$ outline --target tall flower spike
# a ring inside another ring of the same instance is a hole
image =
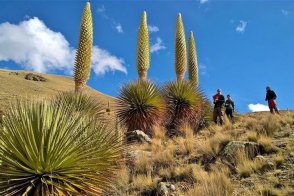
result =
[[[188,45],[188,63],[189,81],[194,85],[192,86],[198,87],[199,83],[198,66],[197,58],[197,54],[195,42],[192,30],[190,33]]]
[[[149,68],[150,64],[150,54],[148,29],[147,22],[147,15],[145,11],[144,11],[142,15],[141,22],[139,29],[138,35],[137,50],[137,57],[136,61],[137,63],[137,67],[139,78],[139,80],[143,81],[147,79],[147,72]]]
[[[93,33],[92,20],[92,16],[89,2],[87,2],[84,9],[80,28],[80,35],[78,48],[76,53],[75,64],[74,78],[75,84],[75,91],[78,92],[86,85],[86,83],[90,76],[91,64],[91,60],[93,41]]]
[[[179,13],[177,18],[176,25],[175,45],[175,69],[177,76],[177,80],[181,81],[182,79],[183,81],[184,77],[186,70],[186,62],[187,64],[186,55],[186,44],[184,28],[182,20],[181,14]]]

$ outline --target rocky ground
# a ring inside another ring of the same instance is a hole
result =
[[[227,120],[224,126],[220,126],[212,125],[196,134],[188,127],[183,126],[181,129],[183,136],[170,138],[166,136],[165,131],[159,127],[155,130],[154,138],[149,140],[142,132],[135,132],[130,137],[138,137],[137,142],[132,142],[128,147],[126,154],[126,165],[119,175],[119,179],[115,184],[116,191],[113,195],[197,195],[201,196],[208,195],[218,196],[225,195],[294,195],[294,111],[285,111],[280,115],[271,115],[268,113],[253,113],[238,116],[234,125]]]

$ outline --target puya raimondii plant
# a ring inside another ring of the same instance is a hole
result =
[[[111,184],[113,179],[116,174],[121,157],[123,147],[120,139],[114,131],[107,128],[105,124],[99,118],[93,117],[93,113],[87,109],[87,105],[83,100],[83,104],[77,105],[76,98],[68,99],[68,97],[61,100],[53,100],[37,102],[20,102],[10,107],[0,129],[0,195],[100,195],[111,190]]]

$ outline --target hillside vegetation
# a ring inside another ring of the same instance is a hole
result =
[[[72,78],[64,76],[55,75],[47,74],[41,74],[28,71],[20,71],[0,69],[0,109],[5,110],[11,101],[15,101],[17,99],[27,100],[36,99],[48,98],[53,96],[61,92],[74,91],[75,87],[75,84]],[[114,98],[97,91],[90,87],[86,86],[84,89],[85,92],[91,95],[99,101],[103,102],[107,106],[108,101],[113,102]],[[36,74],[44,77],[47,81],[37,81],[29,80],[25,79],[25,76],[30,73]]]
[[[160,127],[156,128],[151,143],[131,143],[126,154],[127,159],[126,166],[119,175],[120,179],[115,184],[116,191],[115,195],[186,195],[190,196],[259,195],[267,196],[274,195],[281,196],[294,195],[294,111],[284,111],[279,115],[272,115],[268,112],[251,113],[238,116],[235,124],[231,124],[227,119],[224,126],[212,125],[195,134],[188,126],[180,127],[185,136],[169,138],[166,135],[166,130]]]

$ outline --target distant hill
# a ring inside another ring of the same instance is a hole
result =
[[[46,74],[37,73],[29,71],[20,71],[14,70],[0,69],[0,109],[5,110],[11,101],[15,101],[17,99],[22,99],[26,100],[48,98],[53,96],[61,92],[74,91],[74,80],[70,77],[62,76],[58,75]],[[109,100],[112,103],[114,101],[114,97],[109,96],[98,91],[92,88],[87,86],[84,90],[85,92],[90,94],[97,99],[105,103],[105,108]],[[30,73],[35,74],[44,77],[47,81],[39,81],[29,80],[25,79],[26,75]]]

